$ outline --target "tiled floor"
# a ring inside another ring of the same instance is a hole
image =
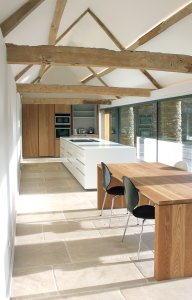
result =
[[[111,228],[108,227],[108,211],[104,211],[104,216],[100,217],[96,205],[96,191],[85,191],[59,162],[46,163],[22,164],[21,181],[21,193],[17,203],[17,228],[15,244],[15,252],[14,269],[12,281],[12,299],[16,300],[33,299],[56,299],[85,300],[89,299],[96,300],[135,300],[139,298],[146,300],[156,300],[167,299],[171,300],[192,299],[192,278],[187,279],[158,282],[153,278],[153,248],[154,228],[151,223],[146,224],[143,235],[142,250],[139,262],[136,257],[140,227],[136,225],[136,220],[132,217],[125,241],[122,244],[121,239],[126,220],[126,210],[115,210]]]

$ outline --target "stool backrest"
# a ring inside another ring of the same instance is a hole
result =
[[[138,190],[129,178],[125,176],[123,176],[123,182],[125,190],[125,203],[126,201],[127,210],[132,213],[133,209],[138,205],[139,199],[139,195]]]
[[[102,168],[103,182],[103,187],[106,192],[111,182],[111,176],[112,174],[109,170],[106,164],[102,162],[101,163]]]

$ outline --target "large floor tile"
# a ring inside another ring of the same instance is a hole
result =
[[[20,244],[21,243],[28,243],[32,241],[43,241],[44,238],[43,233],[43,229],[42,224],[34,223],[27,223],[22,224],[17,224],[16,229],[16,234],[15,241],[16,245]]]
[[[144,300],[163,300],[167,299],[176,300],[182,300],[180,299],[191,300],[192,298],[191,288],[192,282],[192,278],[188,278],[190,279],[176,280],[168,281],[153,283],[149,285],[137,287],[136,288],[126,289],[121,291],[125,298],[125,299],[130,300],[138,300],[138,297],[140,297]]]
[[[40,213],[34,213],[18,214],[17,217],[17,224],[22,223],[43,222],[54,221],[61,220],[61,221],[65,220],[65,216],[63,212],[42,212]]]
[[[73,262],[89,261],[93,260],[94,261],[117,261],[126,259],[129,260],[129,257],[137,252],[138,244],[137,238],[133,236],[129,244],[123,243],[121,242],[121,238],[118,236],[108,237],[92,238],[86,239],[66,241],[66,244],[71,258]]]
[[[12,278],[12,284],[11,299],[15,300],[24,299],[30,299],[34,297],[35,300],[36,296],[41,296],[45,294],[48,296],[50,292],[50,294],[55,291],[56,291],[55,281],[54,280],[53,271],[51,267],[45,267],[41,268],[37,267],[39,268],[33,268],[15,269]]]
[[[66,300],[103,300],[125,300],[125,299],[119,290],[107,290],[103,291],[97,291],[81,293],[77,295],[66,296],[62,295],[57,297],[59,298],[53,298],[56,300],[56,299],[59,300],[65,299]],[[50,300],[52,299],[53,300],[52,297]]]
[[[43,231],[45,240],[60,240],[58,239],[68,240],[73,239],[71,240],[85,239],[97,237],[101,237],[98,231],[94,226],[92,222],[86,221],[69,221],[67,222],[51,222],[43,225]]]
[[[62,263],[70,262],[70,259],[66,248],[64,242],[60,241],[58,242],[50,242],[32,243],[28,244],[18,245],[15,246],[14,265],[15,268],[20,268],[36,266],[44,266],[57,264]]]
[[[69,294],[76,293],[76,294],[89,292],[106,290],[111,288],[118,287],[133,286],[138,283],[140,283],[145,280],[134,264],[130,262],[114,263],[116,262],[95,264],[94,262],[88,263],[68,264],[61,266],[54,266],[54,272],[58,289],[58,290],[64,294]]]

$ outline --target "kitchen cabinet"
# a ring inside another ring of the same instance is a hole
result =
[[[52,104],[22,104],[22,148],[23,158],[48,157],[60,157],[60,140],[55,138],[55,113],[67,113],[71,114],[71,105],[64,105],[60,104],[56,105]]]
[[[60,138],[60,154],[62,162],[65,166],[72,174],[83,187],[85,189],[97,189],[97,165],[104,161],[107,163],[121,163],[136,162],[136,148],[119,144],[104,140],[100,139],[94,139],[96,140],[90,143],[88,138],[86,142],[82,142],[82,139],[76,139],[77,142],[70,141],[71,138]]]
[[[56,115],[58,113],[66,113],[71,114],[71,105],[57,104],[55,106],[55,111]]]
[[[53,104],[45,105],[47,104],[43,105],[39,105],[39,153],[39,157],[54,157],[55,155],[55,142],[54,144],[55,138],[55,124],[54,120],[55,114],[55,108]]]
[[[84,134],[88,133],[90,128],[92,128],[94,134],[98,134],[98,112],[97,105],[93,104],[81,104],[77,105],[72,105],[72,110],[73,128],[73,132],[78,134],[84,130]]]
[[[39,109],[39,105],[35,104],[32,105],[24,104],[22,106],[22,153],[24,158],[37,157],[39,156],[39,140],[38,136],[39,128],[39,114],[38,116]]]

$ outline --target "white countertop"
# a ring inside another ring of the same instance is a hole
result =
[[[91,149],[115,148],[133,148],[133,147],[126,145],[121,144],[109,141],[103,139],[95,138],[88,138],[80,137],[82,138],[74,137],[70,137],[66,138],[61,138],[76,146],[82,149]]]

